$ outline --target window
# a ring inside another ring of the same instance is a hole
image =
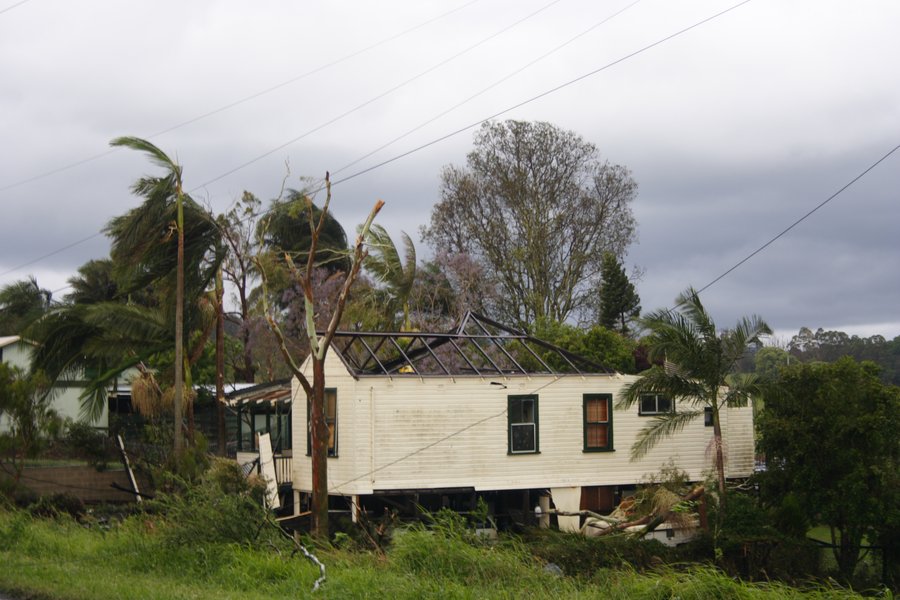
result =
[[[527,396],[508,396],[508,445],[510,454],[529,453],[537,453],[539,449],[538,410],[538,398],[535,394]]]
[[[612,394],[585,394],[583,398],[584,444],[584,452],[590,452],[613,451]]]
[[[706,406],[708,407],[704,407],[704,425],[711,428],[714,424],[712,407]]]
[[[639,415],[643,416],[665,414],[673,411],[673,404],[670,398],[660,394],[643,394],[640,396],[639,409]]]
[[[324,392],[325,408],[325,419],[328,429],[328,457],[337,457],[337,415],[336,411],[337,393],[336,389],[332,388],[326,388]],[[307,455],[311,455],[311,428],[310,424],[311,414],[311,407],[308,399],[307,404]]]
[[[279,453],[291,449],[290,410],[290,405],[283,402],[262,403],[242,401],[238,404],[237,415],[237,451],[258,451],[257,437],[265,433],[270,433],[273,452]]]

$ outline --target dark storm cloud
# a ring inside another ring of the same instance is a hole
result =
[[[278,194],[289,167],[288,187],[303,188],[302,176],[321,178],[420,125],[631,3],[621,2],[481,0],[436,22],[322,70],[316,69],[450,10],[444,2],[359,3],[353,10],[279,2],[254,5],[136,1],[104,7],[43,0],[0,15],[0,136],[8,146],[0,165],[0,187],[106,152],[110,138],[122,135],[147,136],[305,73],[314,73],[252,100],[153,139],[184,165],[186,185],[215,211],[224,211],[246,188],[267,202]],[[639,289],[645,309],[667,306],[686,285],[704,286],[830,195],[895,144],[900,127],[900,82],[886,75],[885,59],[900,55],[900,40],[894,32],[900,6],[887,0],[868,2],[865,12],[849,2],[804,0],[787,4],[754,2],[698,29],[503,117],[554,122],[597,144],[605,158],[630,167],[641,187],[635,206],[640,240],[627,259],[645,270]],[[900,334],[900,249],[895,235],[899,156],[894,157],[779,241],[704,293],[704,299],[722,325],[748,313],[759,313],[780,329],[850,326]],[[137,204],[128,186],[154,167],[136,153],[121,152],[0,192],[0,273],[96,233],[112,217]],[[428,142],[621,57],[733,4],[719,0],[673,3],[645,0],[512,79],[339,174],[336,180]],[[464,163],[473,135],[469,131],[334,187],[334,212],[351,234],[378,197],[388,202],[379,219],[393,233],[417,234],[437,199],[441,166]],[[43,286],[60,287],[81,263],[107,254],[107,240],[100,236],[1,278],[0,285],[34,272]],[[228,176],[223,175],[256,157],[260,159]],[[536,16],[508,27],[545,6]]]

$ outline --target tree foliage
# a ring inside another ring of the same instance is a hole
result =
[[[788,346],[790,355],[802,362],[820,361],[831,362],[848,355],[858,361],[868,360],[877,363],[881,368],[880,375],[883,382],[900,386],[900,336],[888,341],[881,335],[866,337],[852,336],[840,331],[827,330],[820,328],[814,332],[805,326],[791,340]]]
[[[500,320],[525,328],[542,316],[561,323],[571,316],[579,316],[588,308],[598,286],[603,252],[608,251],[620,257],[635,237],[635,222],[630,206],[638,187],[625,167],[600,160],[596,147],[575,134],[547,123],[508,121],[500,123],[486,123],[475,136],[474,147],[464,167],[448,166],[442,171],[441,198],[433,209],[429,226],[423,230],[423,236],[438,252],[465,253],[476,259],[500,287],[491,311]]]
[[[676,298],[676,309],[660,309],[646,315],[638,321],[650,334],[642,341],[648,348],[651,361],[665,361],[643,372],[638,380],[626,387],[617,407],[628,408],[639,402],[642,394],[662,394],[672,399],[677,410],[657,417],[641,431],[632,449],[632,457],[640,457],[663,439],[680,431],[690,422],[703,416],[706,408],[712,412],[715,459],[719,494],[724,502],[725,489],[724,456],[720,414],[725,408],[746,406],[751,396],[761,393],[760,381],[754,374],[736,373],[736,366],[750,344],[759,343],[760,336],[772,333],[767,324],[758,316],[744,317],[731,329],[720,332],[694,289],[690,288]]]
[[[50,291],[40,287],[36,278],[32,277],[5,285],[0,291],[0,335],[19,335],[26,329],[28,325],[45,313],[52,305],[51,301],[52,295]]]
[[[119,295],[118,286],[114,273],[114,263],[109,259],[101,259],[99,260],[90,260],[78,268],[77,274],[68,280],[71,291],[63,298],[68,304],[93,304],[106,301],[116,300]]]
[[[567,324],[553,322],[546,319],[540,319],[535,323],[531,333],[535,338],[548,342],[599,365],[624,373],[635,373],[634,349],[635,344],[617,333],[601,326],[594,326],[588,329],[584,329]],[[552,367],[565,372],[569,368],[555,352],[543,351],[536,349],[543,359]]]
[[[227,249],[222,265],[223,278],[233,286],[238,312],[226,315],[226,320],[237,329],[236,336],[240,347],[228,353],[227,361],[231,366],[237,381],[253,383],[255,381],[258,367],[254,360],[252,343],[255,331],[268,330],[253,326],[254,304],[251,298],[252,292],[258,279],[254,259],[260,252],[261,241],[256,232],[261,212],[261,201],[249,191],[244,191],[240,200],[227,212],[219,216],[218,221],[223,241]],[[228,344],[225,348],[234,349],[234,344]],[[257,315],[257,321],[261,320],[261,315]]]
[[[392,329],[410,330],[412,328],[411,317],[410,300],[417,274],[416,249],[409,235],[402,231],[403,249],[403,257],[400,251],[384,227],[374,223],[369,230],[366,241],[369,249],[369,254],[364,263],[364,268],[374,276],[380,287],[372,289],[372,298],[387,314],[390,322],[388,326]]]
[[[601,280],[599,316],[600,325],[626,336],[630,333],[630,322],[639,316],[641,308],[640,301],[634,285],[629,279],[622,264],[612,252],[606,252],[603,256],[601,268]]]
[[[264,218],[260,220],[257,232],[265,249],[278,254],[289,253],[296,263],[305,262],[311,243],[311,237],[308,221],[308,204],[311,200],[305,192],[291,189],[287,191],[285,198],[273,200]],[[324,268],[330,272],[348,272],[351,267],[346,233],[343,226],[326,210],[314,260],[317,268]],[[323,214],[322,209],[311,203],[312,217],[317,223]]]
[[[763,489],[769,501],[777,505],[787,494],[796,498],[809,520],[829,525],[839,570],[848,581],[857,565],[865,536],[872,542],[883,540],[888,546],[900,527],[900,442],[896,430],[900,417],[900,388],[879,382],[877,367],[871,363],[858,363],[847,356],[833,363],[795,364],[783,370],[776,393],[766,395],[766,408],[760,419],[760,449],[766,454],[767,466]],[[897,542],[893,541],[893,561],[897,558]]]
[[[5,426],[5,430],[0,436],[0,451],[5,459],[9,460],[14,467],[13,480],[17,484],[24,467],[24,459],[35,457],[49,437],[57,435],[61,432],[62,421],[52,407],[53,390],[48,379],[41,373],[28,373],[0,361],[0,418]]]
[[[29,335],[40,344],[33,357],[33,369],[43,369],[53,382],[67,375],[89,380],[82,398],[82,414],[95,417],[100,414],[106,401],[106,389],[128,368],[153,362],[165,372],[167,381],[178,380],[182,368],[188,369],[186,384],[190,385],[190,366],[198,360],[213,325],[212,298],[206,295],[224,253],[217,225],[209,212],[180,191],[181,168],[154,145],[138,138],[118,138],[111,143],[141,151],[166,171],[160,175],[149,175],[139,178],[131,190],[144,200],[140,205],[110,220],[105,229],[112,242],[110,261],[92,261],[79,268],[79,275],[72,279],[73,290],[66,303],[55,306],[29,329]],[[176,335],[180,302],[174,301],[178,287],[178,230],[184,233],[184,294],[183,335]],[[170,352],[180,341],[190,346],[183,360],[173,359]],[[183,196],[182,220],[179,227],[178,196]]]
[[[767,346],[757,350],[754,355],[754,372],[763,380],[772,382],[777,381],[782,368],[789,366],[790,362],[790,355],[783,349],[771,346]]]

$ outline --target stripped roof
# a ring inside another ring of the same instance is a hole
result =
[[[241,388],[226,394],[227,401],[229,405],[252,403],[260,403],[291,402],[291,379],[284,379]]]
[[[470,312],[465,315],[459,325],[447,332],[336,332],[331,345],[353,376],[455,376],[460,375],[497,376],[576,373],[581,374],[612,374],[614,371],[525,333],[500,324],[483,316]]]

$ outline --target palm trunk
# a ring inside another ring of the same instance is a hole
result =
[[[176,276],[175,340],[175,351],[174,368],[175,374],[173,407],[174,417],[174,452],[177,460],[183,450],[182,425],[182,414],[184,383],[183,319],[184,297],[184,236],[183,201],[180,178],[177,189],[177,222],[178,238]]]
[[[224,294],[221,267],[216,274],[216,341],[215,345],[216,363],[216,393],[218,445],[218,456],[226,456],[226,436],[225,413],[224,380],[224,313],[223,298]]]
[[[726,483],[724,465],[724,461],[723,440],[718,408],[717,406],[713,405],[713,429],[715,449],[715,466],[716,468],[720,507],[724,511],[726,500]]]

